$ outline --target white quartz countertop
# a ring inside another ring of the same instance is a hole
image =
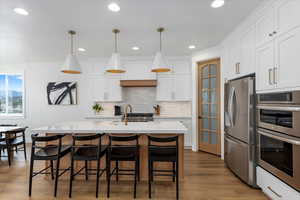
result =
[[[181,122],[177,121],[165,121],[143,122],[128,122],[127,127],[123,122],[111,121],[101,121],[83,120],[81,121],[63,122],[47,126],[32,129],[32,133],[54,133],[58,134],[87,133],[124,133],[147,134],[187,134],[187,129]]]

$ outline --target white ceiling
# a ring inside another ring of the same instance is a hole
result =
[[[194,52],[216,45],[238,25],[262,0],[227,0],[224,7],[216,9],[210,7],[211,0],[117,0],[122,10],[118,13],[110,12],[107,8],[109,0],[0,0],[0,61],[18,60],[22,59],[31,60],[44,60],[63,59],[68,51],[67,29],[73,29],[78,32],[76,45],[87,49],[85,53],[77,52],[83,56],[100,57],[109,56],[113,48],[113,37],[111,30],[118,27],[121,31],[120,36],[120,52],[122,56],[153,56],[158,47],[158,34],[155,29],[160,26],[167,28],[163,36],[165,55],[175,56],[189,55]],[[30,12],[28,16],[18,15],[12,11],[16,7],[21,7]],[[193,50],[188,49],[189,44],[193,44],[198,47]],[[139,46],[141,50],[137,51],[130,50],[134,46]]]

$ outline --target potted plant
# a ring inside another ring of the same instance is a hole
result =
[[[92,108],[94,110],[95,114],[99,114],[100,112],[104,110],[102,106],[98,103],[95,103]]]

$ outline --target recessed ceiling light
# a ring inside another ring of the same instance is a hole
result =
[[[108,9],[113,12],[119,12],[120,10],[120,6],[116,3],[111,3],[108,5]]]
[[[211,7],[216,8],[222,7],[225,3],[225,0],[215,0],[211,3]]]
[[[189,47],[187,48],[191,49],[195,49],[197,47],[194,45],[189,45]]]
[[[83,52],[85,52],[87,50],[83,48],[78,48],[78,51]]]
[[[16,12],[18,14],[27,16],[29,14],[28,11],[24,10],[26,9],[20,8],[14,8],[14,12]]]
[[[136,51],[140,49],[139,47],[135,46],[131,48],[133,49],[132,50]]]

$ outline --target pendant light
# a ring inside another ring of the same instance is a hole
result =
[[[162,28],[158,28],[157,30],[160,34],[160,50],[156,53],[154,61],[152,67],[151,71],[154,72],[169,72],[171,70],[169,66],[168,66],[166,61],[162,52],[162,33],[165,29],[161,27]]]
[[[122,68],[121,63],[120,54],[118,52],[118,39],[117,37],[120,32],[120,30],[116,29],[114,29],[113,32],[115,35],[115,50],[110,59],[106,68],[106,72],[113,73],[125,73],[126,71]]]
[[[67,57],[63,66],[61,70],[61,72],[69,74],[80,74],[81,72],[80,64],[79,63],[75,54],[73,44],[73,38],[76,33],[75,31],[71,30],[67,32],[70,36],[71,42],[70,54]]]

